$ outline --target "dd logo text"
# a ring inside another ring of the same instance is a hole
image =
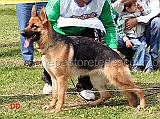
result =
[[[18,103],[12,103],[11,102],[10,107],[11,110],[16,109],[16,110],[20,109],[20,104]]]

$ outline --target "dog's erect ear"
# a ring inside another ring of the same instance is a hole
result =
[[[47,25],[48,21],[47,16],[45,11],[45,7],[43,6],[40,11],[40,18],[42,22],[42,25]]]
[[[33,18],[34,17],[38,16],[37,9],[36,11],[36,7],[37,6],[33,5],[31,14]]]

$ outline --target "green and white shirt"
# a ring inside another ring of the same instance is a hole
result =
[[[49,20],[55,31],[63,35],[67,35],[70,36],[74,35],[78,35],[83,32],[88,28],[95,28],[103,30],[106,32],[104,36],[107,46],[108,46],[115,49],[117,48],[116,29],[116,25],[115,27],[113,8],[110,5],[110,0],[90,0],[90,2],[86,5],[83,7],[79,6],[76,1],[77,0],[49,0],[47,5],[46,8],[46,12]]]

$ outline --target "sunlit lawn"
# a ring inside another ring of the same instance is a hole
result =
[[[42,90],[45,83],[40,79],[43,74],[43,69],[41,65],[35,65],[32,67],[24,67],[20,52],[19,43],[19,30],[17,25],[17,21],[15,11],[15,5],[5,6],[0,5],[0,49],[1,47],[0,54],[0,119],[15,119],[13,118],[22,119],[75,119],[136,119],[159,119],[160,117],[160,72],[158,71],[149,74],[145,73],[134,73],[132,72],[135,83],[144,87],[145,91],[147,107],[143,109],[132,108],[128,106],[128,102],[126,98],[115,88],[112,86],[108,86],[112,97],[102,105],[93,107],[85,106],[86,102],[77,95],[74,86],[69,79],[68,92],[66,96],[66,102],[63,107],[63,111],[59,113],[55,114],[50,114],[49,111],[42,110],[42,106],[49,103],[51,99],[51,95],[43,95]],[[20,104],[20,108],[16,110],[17,109],[10,109],[10,104]],[[35,49],[35,62],[40,61],[40,57],[39,53]],[[76,77],[73,81],[76,85],[77,82]],[[158,87],[157,90],[153,90],[152,87]],[[96,94],[97,98],[99,95],[97,92]]]

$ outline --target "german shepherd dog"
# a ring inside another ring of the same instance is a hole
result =
[[[135,107],[144,108],[145,106],[144,92],[143,88],[134,84],[130,71],[128,67],[124,62],[122,58],[114,51],[110,48],[103,44],[95,41],[91,38],[80,36],[65,36],[55,32],[52,27],[47,17],[44,6],[42,7],[39,14],[37,13],[35,5],[32,8],[31,17],[28,25],[21,33],[25,38],[26,36],[26,41],[24,46],[27,47],[31,43],[36,42],[36,47],[40,52],[42,56],[42,63],[47,72],[49,73],[52,79],[52,100],[49,105],[44,106],[43,109],[49,109],[55,107],[55,108],[51,110],[52,113],[61,111],[62,107],[64,103],[65,93],[67,91],[67,87],[68,79],[72,77],[79,76],[89,75],[91,81],[93,85],[100,93],[100,98],[94,101],[89,101],[88,104],[91,105],[96,105],[100,104],[104,102],[111,97],[107,89],[107,83],[109,82],[123,91],[126,95],[129,101],[130,106]]]

